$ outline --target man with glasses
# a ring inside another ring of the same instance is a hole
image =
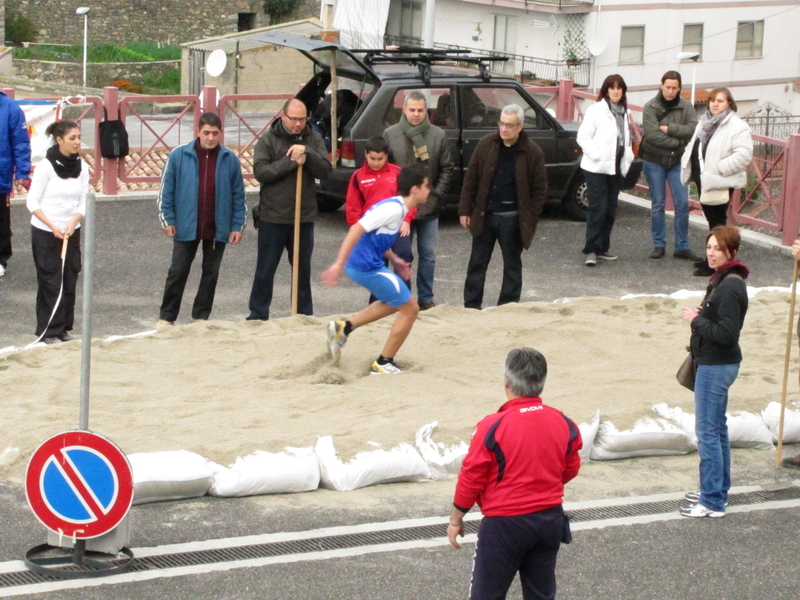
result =
[[[539,217],[547,197],[547,178],[543,150],[524,133],[524,110],[518,105],[512,104],[503,108],[498,125],[498,132],[484,136],[475,148],[466,171],[458,210],[461,224],[470,231],[473,237],[471,254],[464,289],[464,305],[468,308],[481,309],[483,299],[485,276],[496,242],[498,242],[503,256],[503,279],[497,305],[520,301],[522,286],[522,250],[530,247]]]
[[[248,320],[268,320],[273,291],[274,276],[284,250],[286,250],[289,262],[293,260],[295,205],[298,166],[303,164],[301,202],[298,283],[298,313],[308,315],[314,314],[310,281],[312,256],[314,241],[314,222],[318,214],[315,180],[326,177],[332,168],[323,139],[307,125],[307,108],[299,99],[290,99],[284,105],[280,119],[275,120],[256,144],[254,154],[254,175],[260,184],[258,235],[258,253],[254,279],[250,297]]]

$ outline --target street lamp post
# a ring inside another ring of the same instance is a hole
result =
[[[699,52],[681,52],[676,55],[677,60],[692,60],[693,64],[692,76],[691,99],[691,103],[694,107],[695,99],[695,92],[696,70],[696,64],[700,56]]]
[[[88,32],[88,12],[90,11],[90,7],[78,7],[75,14],[84,16],[84,31],[83,54],[83,87],[86,88],[87,78],[87,54]]]

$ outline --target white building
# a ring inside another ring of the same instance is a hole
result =
[[[534,57],[540,62],[523,68],[546,80],[570,75],[573,68],[576,81],[595,89],[608,74],[621,73],[629,87],[629,97],[633,103],[642,104],[652,96],[664,72],[673,68],[683,73],[685,90],[691,85],[693,63],[676,59],[678,52],[698,52],[700,56],[696,65],[696,81],[698,90],[729,86],[743,114],[768,101],[793,114],[800,114],[800,55],[800,0],[672,0],[668,2],[649,0],[435,0],[435,43]],[[337,0],[338,8],[357,11],[358,4],[369,4],[369,10],[379,15],[376,28],[383,27],[388,42],[416,40],[421,44],[425,29],[426,0]],[[606,48],[595,58],[577,67],[564,66],[565,59],[589,59],[589,41]]]

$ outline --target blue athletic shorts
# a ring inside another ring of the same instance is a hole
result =
[[[408,302],[411,296],[410,291],[404,282],[395,273],[384,267],[375,271],[361,271],[345,266],[345,272],[353,281],[369,290],[377,299],[393,308],[397,308]]]

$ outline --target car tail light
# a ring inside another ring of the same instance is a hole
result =
[[[356,145],[354,140],[343,140],[340,153],[341,159],[341,165],[345,167],[356,168]]]

